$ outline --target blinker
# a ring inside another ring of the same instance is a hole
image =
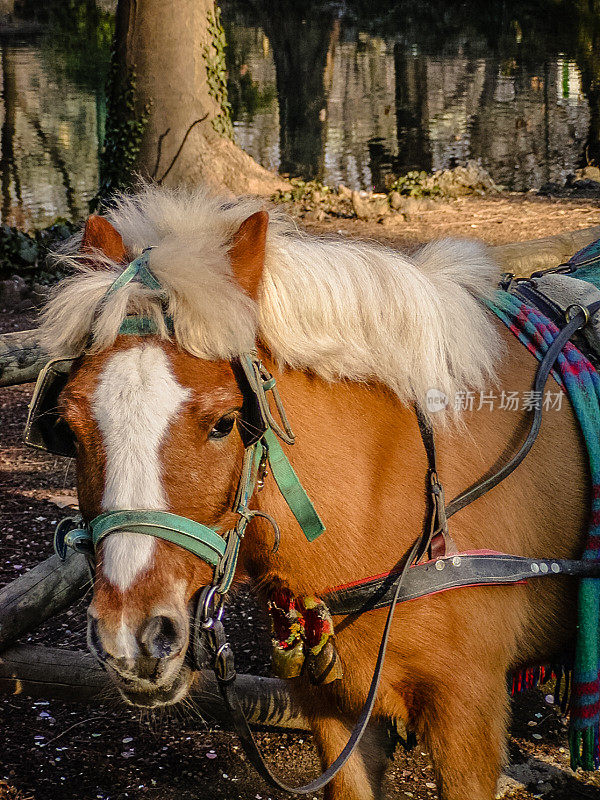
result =
[[[261,413],[256,394],[250,383],[247,370],[244,369],[240,359],[234,359],[231,364],[234,375],[243,397],[242,411],[238,426],[239,433],[245,448],[249,448],[260,440],[266,431],[267,424]]]
[[[74,359],[55,359],[48,362],[39,375],[29,407],[28,416],[24,433],[24,440],[27,445],[58,455],[72,458],[76,456],[75,438],[67,423],[60,417],[58,409],[59,397],[67,382]]]

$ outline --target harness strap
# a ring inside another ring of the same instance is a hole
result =
[[[437,459],[433,426],[428,415],[420,406],[416,405],[415,410],[418,424],[428,463],[427,482],[427,488],[429,508],[426,525],[428,526],[427,537],[423,541],[416,561],[420,561],[428,550],[430,559],[443,557],[447,553],[457,553],[458,549],[449,532],[448,527],[443,486],[439,480],[437,470]]]
[[[325,527],[297,476],[275,435],[271,429],[267,429],[263,437],[268,449],[268,459],[273,476],[281,493],[309,542],[313,541],[325,531]]]
[[[143,534],[166,540],[187,550],[208,563],[216,567],[225,554],[227,542],[211,528],[189,519],[167,512],[152,510],[121,510],[104,512],[96,517],[84,528],[77,528],[64,532],[57,528],[56,535],[62,534],[62,546],[55,540],[56,549],[59,554],[68,546],[81,551],[93,553],[104,538],[112,533],[122,532]]]
[[[258,404],[260,414],[265,426],[265,430],[272,429],[286,444],[294,444],[295,436],[288,421],[282,401],[276,388],[276,381],[263,365],[254,353],[246,353],[239,356],[238,361]],[[280,424],[273,415],[266,394],[269,390],[271,392],[279,416]]]
[[[515,470],[531,450],[541,427],[543,409],[541,403],[535,407],[528,434],[522,445],[514,456],[502,467],[498,471],[462,492],[450,502],[446,508],[446,517],[448,518],[482,496],[501,482]],[[600,310],[600,301],[596,301],[588,306],[583,307],[568,320],[548,349],[538,367],[535,378],[533,391],[542,394],[547,380],[554,364],[560,352],[576,331],[585,326],[589,319]]]
[[[133,261],[124,269],[108,289],[101,301],[102,305],[109,298],[122,288],[133,280],[137,280],[144,285],[153,290],[162,290],[161,284],[155,277],[148,267],[149,259],[149,253],[152,247],[148,247]]]
[[[583,562],[529,560],[516,556],[504,556],[503,561],[495,560],[493,572],[489,572],[489,554],[457,554],[459,565],[469,568],[470,576],[464,568],[459,576],[456,572],[453,578],[439,578],[433,570],[443,570],[448,561],[436,555],[435,546],[436,539],[446,548],[449,537],[447,530],[447,518],[471,503],[499,484],[517,468],[532,448],[541,427],[543,407],[540,403],[535,408],[526,439],[515,455],[500,469],[461,493],[445,507],[445,513],[439,511],[439,493],[435,493],[435,483],[430,488],[432,501],[429,539],[423,535],[419,540],[421,557],[429,547],[435,563],[427,562],[409,571],[402,599],[408,600],[451,588],[465,586],[516,583],[527,578],[560,573],[585,577],[598,576],[597,566]],[[395,587],[395,572],[387,575],[366,579],[350,586],[331,591],[324,599],[333,614],[357,613],[390,605]],[[539,364],[535,377],[533,391],[541,395],[557,357],[576,331],[583,327],[600,308],[600,300],[586,307],[582,307],[568,319]],[[427,455],[430,478],[437,478],[435,445],[431,423],[424,411],[417,409],[417,420]],[[426,584],[437,586],[430,592],[422,581],[427,576]],[[548,568],[548,564],[556,564],[558,571]],[[539,573],[534,568],[534,564],[539,568]],[[444,556],[445,551],[437,550]]]
[[[155,320],[150,318],[136,315],[129,315],[124,318],[119,329],[119,335],[134,335],[139,336],[154,335],[158,333],[159,329]],[[172,335],[174,331],[174,326],[172,317],[163,314],[164,323],[169,334]]]
[[[477,551],[470,553],[461,553],[413,565],[406,575],[398,602],[405,602],[453,589],[480,586],[514,585],[524,583],[530,579],[561,575],[573,577],[600,577],[600,562],[563,559],[539,559],[482,551]],[[395,593],[398,572],[392,572],[330,589],[322,598],[333,615],[361,614],[376,609],[389,606]]]

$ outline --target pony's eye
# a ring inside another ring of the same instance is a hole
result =
[[[233,428],[235,421],[235,415],[230,413],[219,419],[209,433],[209,439],[220,439],[229,435]]]

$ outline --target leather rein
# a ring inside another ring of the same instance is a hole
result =
[[[158,511],[120,510],[105,512],[88,523],[68,518],[60,523],[55,534],[55,549],[63,560],[69,548],[85,553],[92,565],[97,547],[106,536],[123,530],[144,533],[178,544],[214,567],[214,581],[199,592],[193,613],[191,652],[197,670],[212,662],[217,682],[247,757],[265,780],[274,788],[296,794],[310,794],[322,788],[340,771],[359,744],[373,712],[395,610],[398,603],[461,586],[515,584],[531,578],[557,574],[600,577],[600,563],[554,559],[531,559],[486,551],[459,553],[448,531],[448,518],[490,490],[512,473],[530,451],[540,429],[542,417],[541,403],[535,408],[527,437],[515,455],[500,470],[474,484],[445,506],[443,487],[438,477],[434,434],[430,419],[424,411],[415,409],[428,464],[428,506],[423,531],[403,558],[400,569],[331,590],[323,598],[333,615],[357,615],[376,608],[389,607],[371,683],[363,709],[345,747],[332,764],[317,778],[303,786],[290,787],[273,775],[264,761],[247,722],[235,686],[236,676],[233,650],[227,638],[223,622],[224,600],[233,580],[241,542],[248,524],[255,517],[264,517],[275,529],[275,550],[279,540],[278,524],[266,513],[248,508],[254,493],[260,490],[268,465],[283,496],[310,542],[326,530],[277,440],[293,445],[294,439],[273,379],[254,353],[243,354],[233,366],[244,395],[243,419],[250,420],[254,435],[246,439],[241,475],[233,508],[239,517],[234,527],[224,533],[178,515]],[[600,301],[585,307],[576,307],[539,364],[533,389],[541,394],[556,359],[566,343],[600,308]],[[162,288],[148,267],[148,251],[144,251],[117,279],[99,306],[114,292],[135,278],[154,290]],[[147,317],[127,317],[119,333],[138,335],[157,333],[156,326]],[[274,419],[267,396],[271,391],[280,421]]]

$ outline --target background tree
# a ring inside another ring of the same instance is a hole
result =
[[[322,178],[324,164],[327,102],[325,73],[328,62],[332,62],[339,31],[339,10],[331,4],[310,0],[254,0],[257,17],[271,44],[275,64],[280,122],[280,168],[282,172],[307,179]]]
[[[102,195],[130,183],[135,172],[170,186],[206,184],[236,192],[269,193],[284,185],[283,180],[263,168],[235,144],[227,97],[224,50],[226,43],[215,0],[175,0],[166,6],[163,0],[118,0],[115,43],[108,96],[108,116],[104,151],[101,161]]]
[[[0,131],[0,182],[2,219],[7,220],[10,215],[12,205],[11,182],[13,182],[17,202],[21,202],[20,184],[17,164],[15,159],[14,144],[16,132],[17,93],[16,74],[13,53],[4,47],[0,50],[2,77],[2,90],[4,105],[4,117]]]

